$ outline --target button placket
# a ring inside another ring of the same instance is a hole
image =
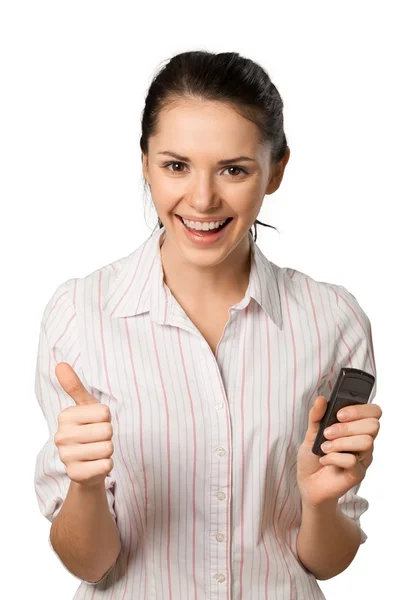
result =
[[[211,585],[211,596],[216,598],[218,585],[228,581],[227,567],[230,563],[230,556],[231,550],[229,542],[230,520],[230,512],[226,509],[229,496],[227,486],[230,480],[231,458],[228,452],[230,446],[231,432],[230,420],[226,414],[225,408],[229,406],[219,367],[213,354],[214,367],[219,375],[218,379],[212,380],[214,385],[214,402],[215,418],[211,420],[211,441],[212,445],[210,471],[210,490],[213,496],[209,524],[209,544],[210,552],[209,556],[210,574],[210,579],[215,581]]]
[[[213,525],[218,527],[217,532],[214,531],[213,535],[215,542],[211,544],[211,554],[210,558],[212,566],[223,565],[226,560],[226,552],[230,553],[230,549],[226,546],[226,534],[220,530],[227,525],[226,520],[226,506],[223,501],[227,499],[226,493],[221,490],[215,492],[217,503],[213,512],[215,518],[210,522],[212,532]],[[214,482],[217,486],[225,484],[229,466],[227,458],[227,449],[220,444],[214,451],[220,465],[214,476]],[[227,574],[223,572],[219,572],[214,575],[216,581],[220,584],[226,582],[227,578]]]

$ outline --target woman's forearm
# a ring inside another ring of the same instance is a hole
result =
[[[97,582],[115,562],[121,550],[120,535],[117,527],[110,513],[106,494],[105,483],[95,486],[86,488],[71,481],[68,492],[61,509],[51,526],[50,537],[51,544],[65,567],[78,577],[89,582]]]
[[[313,573],[318,580],[325,580],[333,577],[345,570],[353,560],[361,543],[361,534],[359,526],[341,511],[336,501],[322,507],[318,508],[306,506],[303,502],[302,509],[302,519],[297,541],[297,550],[298,556],[306,569]]]

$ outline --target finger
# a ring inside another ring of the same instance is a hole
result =
[[[92,443],[88,443],[65,447],[61,446],[59,451],[61,462],[67,463],[96,460],[111,457],[114,451],[113,441],[109,440]]]
[[[324,456],[319,459],[320,464],[324,466],[330,465],[345,469],[354,469],[358,470],[362,466],[357,456],[353,455],[355,454],[334,452]]]
[[[106,422],[111,422],[111,412],[108,406],[104,404],[99,403],[80,407],[78,411],[76,406],[69,406],[60,413],[58,418],[60,424],[69,425],[67,424],[79,425],[80,433],[86,441],[96,441],[100,439],[107,439],[109,430],[104,424]],[[71,439],[71,441],[82,442],[82,439]],[[102,406],[100,409],[98,405]]]
[[[74,430],[74,434],[69,436],[71,441],[77,443],[86,443],[102,441],[108,440],[112,438],[113,434],[113,428],[111,424],[107,422],[104,421],[100,422],[92,422],[89,424],[83,424],[79,427]],[[108,410],[108,407],[104,405],[107,410]],[[111,419],[107,420],[110,421]]]
[[[319,429],[321,419],[322,419],[326,411],[327,406],[327,402],[324,396],[318,396],[315,400],[313,405],[309,413],[308,424],[308,428],[305,437],[305,441],[311,444],[314,443],[317,434]]]
[[[374,443],[373,438],[369,435],[354,435],[356,436],[343,437],[325,442],[321,445],[321,449],[326,453],[339,452],[366,452],[373,451]]]
[[[67,362],[61,362],[56,365],[55,372],[57,378],[60,384],[68,395],[74,400],[77,405],[86,405],[98,403],[97,399],[86,390],[75,371],[73,369]]]
[[[372,403],[370,404],[363,404],[351,405],[347,406],[339,411],[337,415],[338,420],[342,422],[347,421],[352,421],[365,418],[372,417],[378,419],[380,419],[383,413],[381,407],[376,404]]]
[[[336,438],[349,436],[366,434],[370,435],[374,438],[376,438],[380,428],[379,420],[375,418],[367,418],[345,423],[337,423],[325,429],[324,434],[325,438],[332,440]]]

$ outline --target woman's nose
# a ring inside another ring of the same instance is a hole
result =
[[[202,175],[194,179],[190,190],[189,191],[188,204],[196,208],[197,212],[205,212],[209,209],[218,206],[219,201],[216,187],[211,177],[206,175]]]

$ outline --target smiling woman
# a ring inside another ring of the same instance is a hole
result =
[[[142,167],[158,216],[159,229],[130,254],[90,274],[59,285],[43,314],[37,369],[37,394],[52,435],[37,460],[36,489],[42,512],[57,525],[53,530],[56,548],[74,571],[86,577],[74,598],[80,600],[90,597],[89,585],[96,585],[96,597],[175,600],[257,598],[273,600],[323,600],[316,578],[330,578],[348,566],[361,541],[367,540],[358,520],[369,504],[359,494],[353,475],[340,471],[339,453],[348,447],[346,438],[332,440],[338,452],[329,453],[325,467],[310,449],[325,406],[318,394],[326,395],[341,368],[350,365],[376,375],[370,322],[355,298],[344,287],[314,280],[306,274],[273,264],[257,245],[251,230],[266,196],[279,189],[290,154],[283,128],[283,103],[275,86],[260,65],[235,53],[195,52],[178,54],[156,75],[147,94],[142,119]],[[107,429],[86,421],[54,374],[57,361],[72,364],[92,396],[88,401],[106,403]],[[69,479],[78,473],[105,480],[96,490],[69,493]],[[352,452],[371,441],[362,421],[353,429]],[[53,442],[54,436],[65,447],[61,456],[74,457],[67,475]],[[62,407],[67,428],[57,434],[57,413]],[[89,461],[85,445],[76,441],[90,439],[94,461]],[[321,506],[311,505],[317,497],[328,501]],[[341,497],[331,497],[336,489],[347,490]],[[340,488],[331,478],[341,473]]]
[[[223,53],[215,54],[199,51],[181,53],[174,57],[156,74],[148,91],[142,118],[142,133],[140,145],[144,162],[145,184],[149,183],[158,214],[158,224],[161,229],[164,225],[155,197],[154,186],[146,167],[149,158],[150,140],[157,141],[157,146],[151,158],[155,161],[157,156],[167,156],[177,160],[162,163],[158,166],[168,170],[171,176],[181,178],[197,167],[196,158],[213,148],[214,152],[209,154],[210,168],[226,167],[219,174],[232,183],[246,182],[249,177],[263,174],[272,178],[269,188],[259,189],[253,195],[253,209],[248,228],[251,234],[254,225],[254,239],[257,240],[257,224],[275,228],[256,219],[261,206],[263,196],[274,192],[279,186],[290,152],[283,127],[283,102],[276,88],[263,68],[258,64],[235,53]],[[181,144],[176,127],[176,117],[166,120],[166,114],[178,107],[179,124],[182,129],[189,125],[187,130],[182,132],[186,140]],[[253,124],[253,135],[258,152],[246,156],[242,149],[253,146],[248,138],[251,133],[250,124]],[[206,119],[206,111],[212,105],[216,109],[210,116],[209,127],[213,139],[207,139],[207,132],[203,129]],[[198,128],[198,136],[191,138],[192,131],[183,112],[183,108],[187,109],[192,121]],[[174,148],[167,150],[162,145],[163,140],[174,143]],[[235,122],[241,118],[242,122],[241,132],[235,129]],[[195,152],[185,153],[190,139]],[[232,148],[239,148],[238,156],[232,154]],[[225,127],[220,121],[221,115],[225,117]],[[229,112],[235,113],[229,120]]]

